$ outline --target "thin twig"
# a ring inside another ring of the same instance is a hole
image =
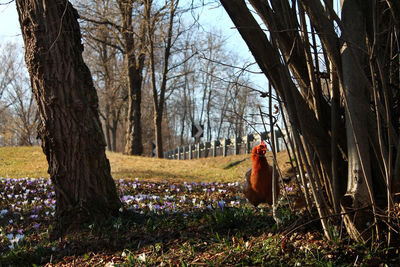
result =
[[[10,1],[5,3],[0,3],[0,5],[8,5],[13,2],[15,1],[13,0]]]

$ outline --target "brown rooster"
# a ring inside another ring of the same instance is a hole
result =
[[[255,206],[257,206],[261,203],[267,203],[271,205],[273,201],[272,194],[272,167],[268,164],[265,156],[267,149],[266,144],[262,141],[260,145],[255,146],[253,150],[251,155],[252,161],[252,167],[246,174],[246,180],[243,186],[243,191],[247,199]],[[278,180],[276,180],[276,190],[278,196],[279,190]],[[277,177],[277,173],[275,170],[275,177]]]

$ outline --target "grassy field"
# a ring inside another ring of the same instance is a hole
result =
[[[118,153],[107,152],[107,156],[110,160],[112,175],[115,179],[127,179],[136,178],[156,181],[169,180],[167,181],[175,180],[179,182],[185,181],[206,182],[216,181],[221,182],[229,182],[242,180],[244,174],[251,166],[251,162],[250,155],[240,155],[224,157],[208,158],[189,160],[171,160],[134,156],[129,156]],[[40,147],[0,147],[0,177],[10,178],[37,177],[49,177],[47,170],[48,167],[46,158]],[[279,165],[284,169],[288,168],[286,153],[282,152],[278,156]],[[271,153],[267,161],[271,162]]]

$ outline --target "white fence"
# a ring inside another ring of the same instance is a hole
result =
[[[270,134],[265,132],[259,134],[250,134],[246,136],[237,138],[227,139],[221,139],[217,141],[207,142],[201,142],[184,146],[181,146],[169,151],[164,152],[164,158],[171,159],[176,159],[181,160],[198,158],[211,157],[232,155],[245,154],[250,154],[254,146],[259,143],[263,140],[270,139]],[[275,145],[278,152],[283,149],[283,135],[281,131],[275,131]]]

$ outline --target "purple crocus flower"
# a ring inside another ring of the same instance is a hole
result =
[[[225,202],[223,200],[219,200],[221,201],[218,201],[218,205],[223,212],[225,206]]]

